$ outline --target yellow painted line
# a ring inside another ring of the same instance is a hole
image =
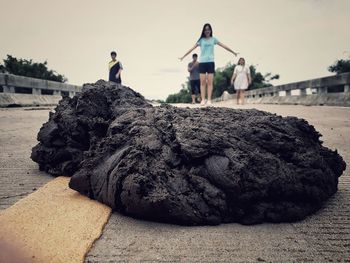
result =
[[[69,188],[68,185],[70,178],[66,177],[58,177],[33,193],[22,199],[12,206],[0,212],[0,262],[78,262],[83,262],[86,254],[90,249],[94,241],[99,238],[111,214],[111,209],[104,205],[88,198]],[[13,260],[17,257],[21,258],[20,261]]]

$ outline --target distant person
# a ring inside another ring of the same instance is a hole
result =
[[[212,97],[213,85],[213,80],[215,71],[214,54],[214,45],[218,44],[220,46],[237,56],[238,53],[231,50],[231,49],[220,42],[213,36],[212,28],[210,24],[206,23],[203,27],[201,35],[197,42],[184,56],[180,58],[181,61],[196,48],[200,46],[201,50],[199,66],[200,75],[201,97],[202,98],[201,103],[202,106],[206,105],[206,103],[209,107],[212,103],[211,101]],[[207,86],[207,95],[208,101],[205,100],[206,94],[206,84]]]
[[[237,92],[237,104],[244,104],[244,92],[252,82],[251,77],[249,66],[245,66],[245,60],[244,58],[240,58],[234,70],[231,80],[231,84],[234,85],[234,88]]]
[[[114,51],[111,52],[111,56],[112,60],[109,63],[109,81],[110,81],[121,84],[121,72],[123,69],[122,65],[120,61],[116,60],[117,55],[118,54]]]
[[[197,54],[193,54],[192,57],[193,61],[188,64],[188,71],[190,74],[189,79],[190,77],[191,94],[192,100],[192,104],[195,104],[196,102],[196,97],[198,96],[199,100],[200,92],[200,79],[199,68],[199,64],[197,60],[198,56]]]

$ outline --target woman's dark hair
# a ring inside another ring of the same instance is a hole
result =
[[[242,57],[240,57],[237,63],[238,66],[241,59],[242,60],[243,60],[245,64],[245,59]]]
[[[212,37],[213,33],[213,31],[211,25],[208,23],[206,23],[203,27],[201,35],[199,39],[199,40],[204,37],[205,37],[205,33],[203,32],[205,32],[205,28],[208,26],[210,29],[211,30],[210,37]]]
[[[111,55],[115,55],[116,56],[117,55],[115,51],[113,51],[112,50]]]

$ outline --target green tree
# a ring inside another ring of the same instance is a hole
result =
[[[18,59],[10,55],[7,55],[7,58],[3,60],[5,65],[0,65],[0,72],[13,74],[16,75],[36,78],[55,81],[60,82],[66,82],[67,78],[63,75],[57,73],[56,71],[50,70],[47,67],[47,60],[43,63],[38,63],[34,62],[30,59],[31,60],[22,59]]]
[[[181,90],[177,93],[169,95],[166,100],[166,103],[189,103],[192,101],[191,96],[190,86],[188,81],[184,84],[182,84],[182,86]]]
[[[348,59],[340,59],[334,62],[334,64],[328,67],[328,70],[337,74],[345,73],[346,72],[350,72],[350,58]]]
[[[279,74],[266,73],[265,75],[264,75],[256,70],[258,69],[253,65],[251,65],[250,68],[251,75],[252,79],[252,83],[248,88],[248,90],[256,89],[261,88],[272,86],[273,85],[269,82],[275,79],[279,79]]]
[[[228,64],[226,67],[217,69],[214,77],[213,84],[214,88],[213,89],[213,97],[215,98],[221,96],[224,91],[227,90],[232,93],[233,91],[233,87],[231,87],[231,79],[235,66],[234,64]]]

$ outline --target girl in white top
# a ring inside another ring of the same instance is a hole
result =
[[[244,58],[240,58],[237,65],[234,70],[231,80],[231,84],[235,86],[234,87],[237,92],[237,104],[244,104],[244,92],[248,87],[251,83],[251,76],[249,66],[245,66],[245,60]]]

